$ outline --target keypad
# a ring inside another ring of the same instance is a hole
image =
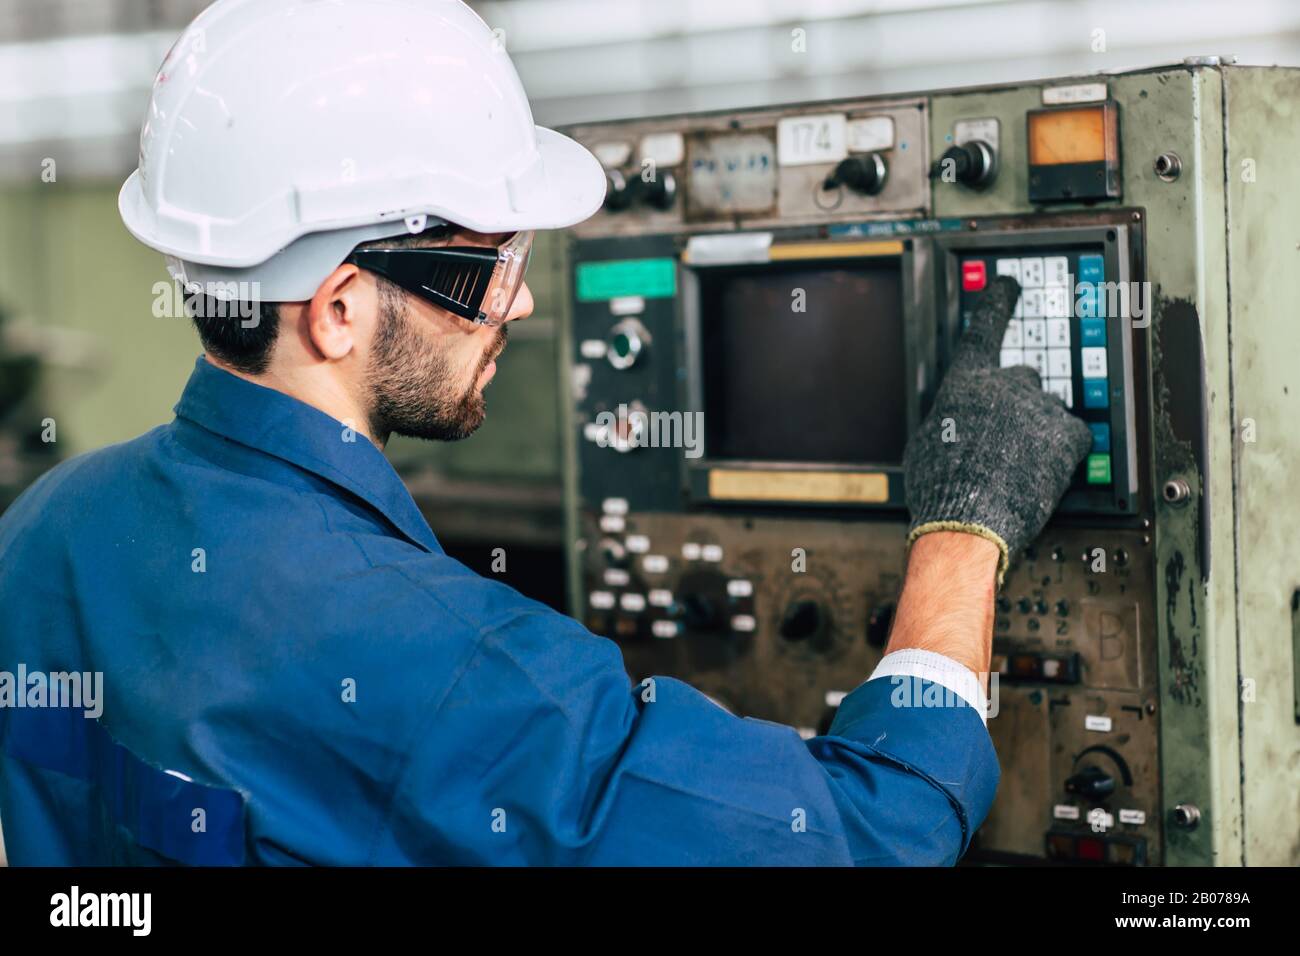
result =
[[[1088,424],[1093,436],[1092,448],[1081,470],[1079,480],[1093,486],[1112,483],[1111,461],[1110,379],[1104,287],[1106,262],[1102,254],[1071,252],[1028,256],[991,253],[964,255],[960,261],[964,300],[968,301],[987,285],[990,275],[1011,276],[1021,284],[1022,292],[1001,344],[1000,363],[1004,368],[1027,364],[1038,372],[1044,390],[1054,395]]]

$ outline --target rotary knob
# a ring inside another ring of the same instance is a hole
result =
[[[989,186],[997,175],[997,151],[985,141],[976,139],[948,148],[931,168],[930,176],[945,181],[955,181],[970,187],[979,189]]]
[[[607,210],[615,212],[624,210],[630,207],[635,197],[634,180],[630,180],[621,172],[617,170],[606,170],[607,187],[604,205]]]
[[[677,194],[677,187],[675,178],[671,172],[666,171],[656,175],[654,179],[641,182],[640,191],[646,204],[662,211],[667,210],[673,205]]]
[[[883,189],[887,178],[888,168],[885,160],[880,154],[875,152],[863,155],[851,156],[841,161],[823,183],[823,189],[829,190],[844,186],[858,193],[866,195],[875,195]]]

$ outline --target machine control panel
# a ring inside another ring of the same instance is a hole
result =
[[[1113,205],[1027,213],[990,204],[978,216],[933,217],[940,190],[990,196],[1012,171],[990,123],[955,145],[930,136],[928,99],[850,102],[580,127],[569,131],[601,156],[611,180],[606,210],[576,230],[572,246],[572,351],[567,357],[576,443],[575,605],[589,629],[619,641],[633,678],[661,673],[685,679],[736,713],[790,724],[808,737],[828,731],[841,698],[867,677],[885,651],[907,560],[902,450],[928,411],[977,297],[997,275],[1013,275],[1023,288],[999,354],[1002,366],[1027,365],[1092,432],[1092,447],[1046,532],[1010,570],[998,599],[993,636],[994,706],[989,725],[1003,767],[1000,797],[975,842],[975,858],[1134,865],[1162,862],[1163,851],[1157,671],[1149,480],[1138,465],[1149,442],[1145,421],[1147,342],[1124,297],[1144,281],[1145,222],[1141,209]]]

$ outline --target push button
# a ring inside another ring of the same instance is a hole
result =
[[[1045,279],[1044,283],[1046,287],[1064,287],[1068,285],[1069,273],[1067,256],[1054,256],[1052,257],[1045,257],[1044,262]]]
[[[1087,483],[1092,484],[1111,484],[1111,456],[1107,454],[1093,453],[1088,456],[1086,469]]]
[[[1098,287],[1093,284],[1081,284],[1078,291],[1077,314],[1084,318],[1105,318],[1105,303]]]
[[[1045,384],[1045,389],[1059,398],[1067,408],[1073,408],[1072,380],[1065,378],[1051,378]]]
[[[1107,354],[1105,348],[1095,347],[1083,347],[1081,351],[1082,374],[1087,379],[1102,379],[1107,377]]]
[[[1068,348],[1071,341],[1070,324],[1067,318],[1050,318],[1046,320],[1047,336],[1047,343],[1049,348]]]
[[[1110,427],[1109,423],[1095,423],[1089,423],[1089,427],[1092,432],[1092,452],[1105,453],[1110,452]]]
[[[1083,383],[1083,404],[1085,408],[1091,409],[1104,408],[1108,407],[1108,380],[1099,380],[1085,379]]]
[[[1019,282],[1021,273],[1020,270],[1020,260],[1015,258],[1001,258],[996,261],[996,273],[1000,276],[1010,276]]]
[[[1097,283],[1104,280],[1104,256],[1091,254],[1079,256],[1079,281],[1086,283]]]
[[[1024,288],[1042,288],[1044,284],[1044,259],[1039,257],[1020,259],[1021,283]]]
[[[1085,347],[1104,347],[1106,343],[1106,330],[1104,318],[1085,318],[1080,320],[1080,333],[1081,345]]]
[[[983,290],[987,284],[987,275],[985,262],[981,260],[967,260],[962,263],[962,290],[968,292],[975,292]]]

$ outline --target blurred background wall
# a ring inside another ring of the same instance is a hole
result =
[[[543,124],[954,86],[1124,69],[1178,61],[1189,55],[1236,54],[1242,63],[1300,63],[1300,4],[1292,0],[698,0],[495,0],[470,4],[502,35]],[[204,0],[0,0],[0,308],[8,313],[8,350],[40,354],[42,381],[0,439],[0,486],[17,489],[49,463],[38,454],[26,471],[3,453],[33,442],[32,429],[49,419],[57,424],[57,443],[38,449],[59,458],[125,439],[166,421],[199,349],[186,321],[153,317],[154,284],[167,278],[159,257],[131,240],[116,216],[116,191],[135,163],[138,128],[154,73],[181,28],[207,4]],[[489,425],[463,444],[435,446],[396,441],[390,449],[442,538],[456,542],[467,560],[482,561],[490,542],[510,541],[536,561],[523,584],[546,599],[558,598],[560,512],[556,338],[563,280],[554,236],[542,241],[529,277],[539,304],[534,319],[518,324],[489,395]],[[17,382],[16,366],[4,365],[0,375]]]

